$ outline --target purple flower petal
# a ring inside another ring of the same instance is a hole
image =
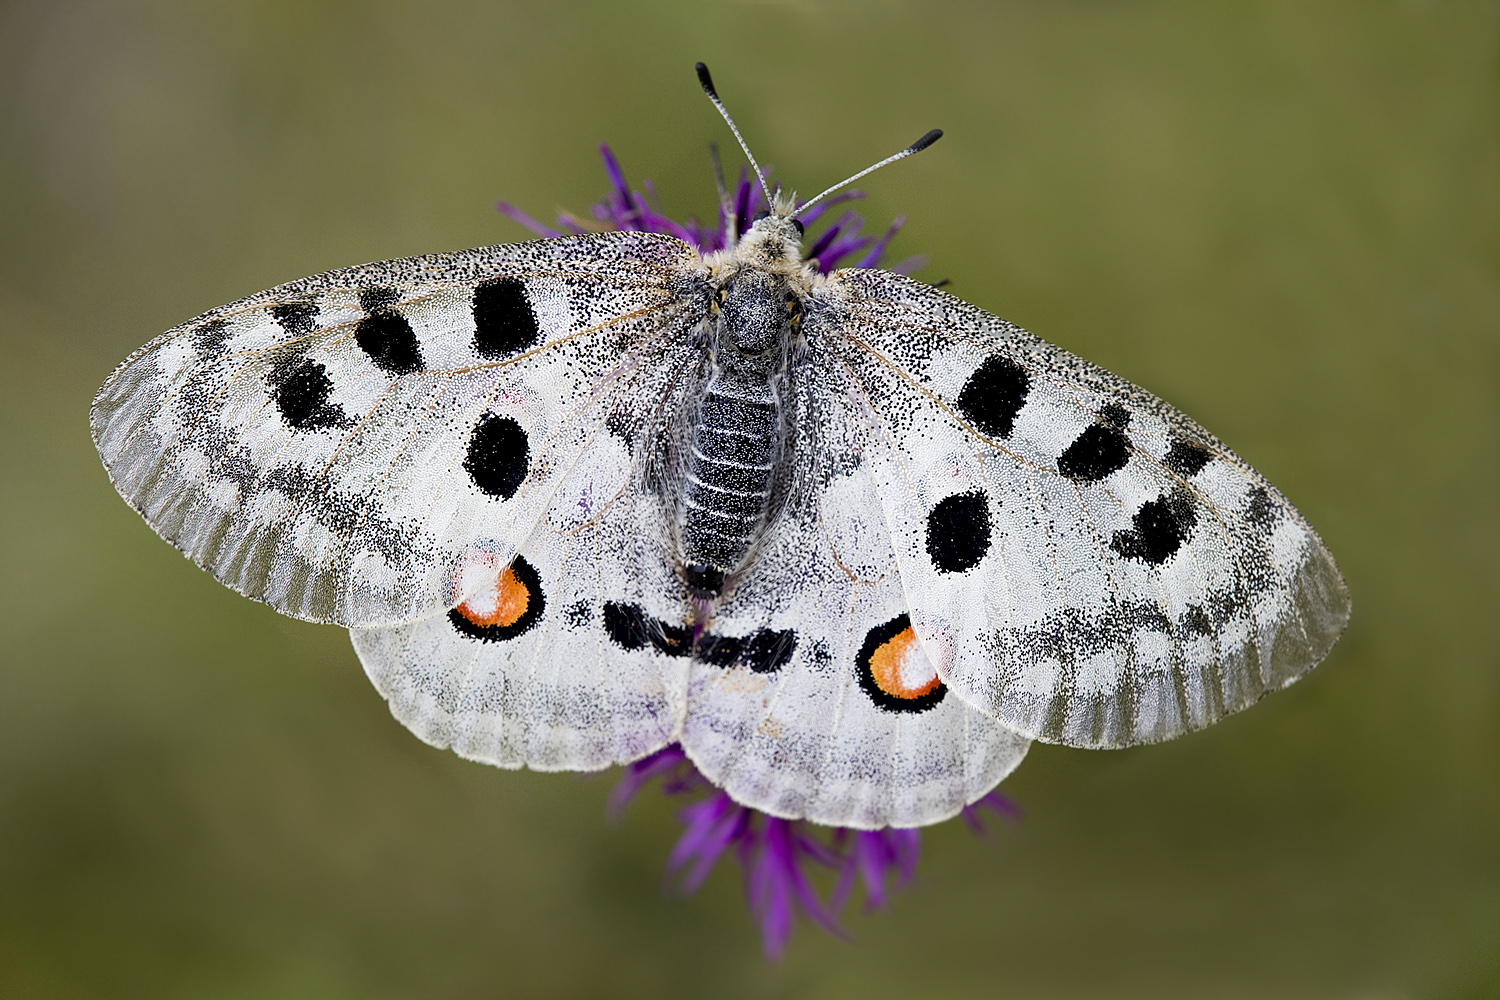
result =
[[[905,221],[905,216],[897,216],[892,222],[884,234],[873,243],[869,252],[853,266],[857,268],[868,268],[873,267],[884,253],[890,242],[903,226]]]
[[[687,828],[674,847],[667,862],[668,873],[675,873],[692,862],[692,867],[683,877],[679,887],[685,893],[695,892],[707,878],[726,849],[743,836],[743,829],[748,821],[749,812],[720,791],[710,798],[686,808],[679,814]]]
[[[616,158],[607,144],[600,144],[599,151],[614,191],[612,197],[608,203],[611,214],[609,220],[613,222],[617,229],[624,231],[636,231],[640,229],[638,213],[634,204],[631,192]]]
[[[999,792],[992,790],[972,803],[964,807],[960,815],[965,824],[976,834],[985,835],[989,831],[984,822],[983,810],[988,810],[999,816],[1002,820],[1018,822],[1021,816],[1021,809],[1010,798]]]
[[[805,228],[811,228],[816,221],[829,209],[834,206],[852,200],[862,199],[866,197],[866,192],[856,189],[837,194],[826,199],[814,206],[805,213],[799,217]]]
[[[750,229],[752,215],[760,197],[759,187],[750,182],[748,168],[742,166],[734,200],[735,210],[735,221],[734,236],[737,241]]]
[[[823,233],[813,244],[804,257],[808,260],[820,260],[827,249],[837,238],[844,226],[850,224],[854,217],[852,213],[847,213],[839,222]]]
[[[503,201],[495,202],[495,209],[542,237],[553,238],[564,236],[562,232],[548,227],[509,203]]]
[[[659,751],[625,766],[622,775],[607,799],[606,814],[613,821],[618,821],[623,815],[624,808],[640,789],[655,778],[663,777],[687,763],[686,754],[678,744],[672,744]]]

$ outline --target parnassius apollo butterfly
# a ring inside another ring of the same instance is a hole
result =
[[[703,774],[740,802],[775,815],[852,827],[913,826],[943,819],[983,795],[1018,764],[1032,739],[1096,748],[1155,742],[1203,727],[1300,677],[1328,652],[1349,616],[1347,592],[1326,547],[1280,493],[1201,426],[1146,392],[934,287],[879,269],[819,273],[802,259],[800,205],[766,191],[775,207],[723,251],[705,256],[669,235],[614,231],[388,261],[308,277],[210,311],[158,337],[114,371],[93,401],[91,432],[116,488],[161,535],[228,586],[296,618],[348,626],[365,669],[398,718],[425,741],[498,766],[590,770],[633,760],[678,741]]]

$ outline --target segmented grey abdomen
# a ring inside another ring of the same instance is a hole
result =
[[[736,568],[762,529],[772,490],[775,470],[781,452],[779,406],[776,394],[770,383],[761,379],[745,380],[721,372],[711,380],[703,397],[684,468],[681,519],[683,554],[686,562],[707,564],[727,571]]]

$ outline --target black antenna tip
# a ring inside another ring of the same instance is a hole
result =
[[[942,129],[933,129],[927,133],[906,149],[909,154],[916,153],[926,149],[942,137],[943,133]]]
[[[716,100],[719,100],[707,66],[701,62],[695,63],[695,69],[700,83],[707,95]]]

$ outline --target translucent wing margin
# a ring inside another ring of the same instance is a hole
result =
[[[506,559],[530,536],[552,494],[638,371],[695,324],[705,304],[696,293],[697,254],[675,238],[641,233],[609,233],[411,258],[334,271],[276,288],[209,312],[157,338],[121,365],[100,388],[90,416],[94,439],[118,492],[163,536],[222,582],[291,616],[360,628],[426,619],[462,601],[461,560],[471,538],[488,538]]]
[[[866,452],[892,534],[914,626],[942,678],[955,692],[1006,725],[1034,738],[1084,747],[1115,747],[1163,740],[1210,724],[1300,677],[1326,655],[1348,620],[1349,598],[1333,560],[1315,533],[1276,489],[1196,423],[1152,395],[973,306],[902,276],[876,271],[844,271],[833,274],[807,324],[810,348],[825,356],[850,397],[860,400],[879,441]]]

